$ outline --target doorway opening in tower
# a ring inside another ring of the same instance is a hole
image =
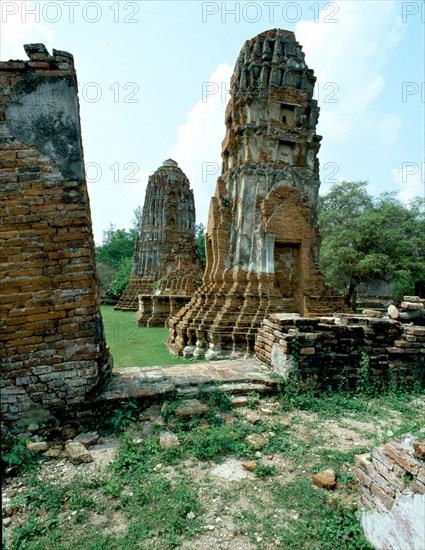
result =
[[[300,243],[275,242],[274,259],[275,285],[280,291],[283,298],[294,298],[300,287]]]

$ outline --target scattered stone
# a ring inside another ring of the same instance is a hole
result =
[[[62,428],[62,432],[61,437],[62,435],[62,440],[66,441],[71,439],[72,440],[76,437],[77,433],[77,429],[71,426],[66,426]]]
[[[235,419],[232,413],[223,413],[221,416],[224,421],[226,425],[234,424],[235,423]]]
[[[203,430],[208,429],[211,427],[210,424],[206,423],[202,423],[201,425],[200,423],[199,429]]]
[[[54,448],[50,448],[52,449],[48,449],[47,451],[42,453],[42,457],[43,456],[51,458],[57,458],[61,455],[62,451],[60,449]]]
[[[86,448],[91,446],[97,443],[99,439],[99,436],[97,432],[92,432],[90,433],[80,434],[73,439],[74,442],[78,442],[84,445]]]
[[[391,304],[387,309],[389,317],[392,319],[397,319],[399,314],[398,308],[395,305]]]
[[[261,407],[260,412],[267,415],[272,415],[273,413],[274,412],[270,409],[266,408],[262,408]]]
[[[168,405],[164,403],[161,409],[159,405],[153,405],[149,407],[143,411],[139,414],[139,419],[142,420],[148,420],[152,421],[157,418],[160,414],[164,412],[168,409]]]
[[[256,411],[252,411],[250,410],[246,412],[244,416],[249,423],[254,425],[258,423],[261,419],[261,415]]]
[[[179,446],[180,444],[178,437],[174,434],[174,433],[166,431],[168,432],[161,432],[159,438],[159,444],[162,449],[174,448],[175,447]]]
[[[313,484],[319,487],[327,489],[332,489],[336,487],[336,476],[334,470],[328,469],[313,475],[312,478]]]
[[[193,511],[191,511],[187,514],[186,518],[187,516],[187,519],[192,520],[195,518],[195,513],[194,515]]]
[[[180,417],[197,416],[201,416],[205,414],[208,410],[208,405],[202,403],[196,399],[188,399],[190,400],[185,400],[180,403],[177,407],[175,411],[175,416]]]
[[[2,520],[3,527],[5,528],[9,527],[10,523],[11,525],[12,519],[9,517],[4,517]]]
[[[281,418],[279,422],[283,427],[288,428],[292,427],[292,423],[289,419],[285,418]]]
[[[35,424],[31,424],[27,427],[27,431],[31,433],[32,434],[36,434],[40,430],[40,426],[39,425],[34,423]]]
[[[256,451],[255,453],[255,457],[259,459],[262,458],[263,455],[261,451]]]
[[[143,444],[144,440],[141,438],[134,438],[132,441],[132,443],[136,445],[140,445]]]
[[[425,460],[425,441],[421,441],[423,442],[417,442],[413,443],[414,451],[414,457],[420,460]]]
[[[86,448],[82,443],[72,441],[66,443],[65,447],[65,451],[70,462],[75,465],[85,463],[93,462],[93,456],[88,452]]]
[[[255,447],[262,447],[268,443],[268,439],[262,435],[260,434],[253,434],[246,437],[245,438],[246,441],[250,443]]]
[[[154,422],[144,422],[142,426],[142,433],[144,436],[148,436],[150,435],[154,432],[155,424]]]
[[[46,442],[45,441],[42,441],[38,442],[27,442],[26,445],[27,450],[33,452],[43,452],[48,450],[48,446]]]
[[[252,472],[256,470],[258,466],[255,461],[244,461],[246,462],[242,462],[242,467],[246,470]]]
[[[248,406],[248,400],[246,397],[242,396],[236,396],[238,397],[233,397],[231,400],[232,407],[237,408],[245,407]]]

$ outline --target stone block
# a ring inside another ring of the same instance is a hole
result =
[[[67,442],[65,445],[65,452],[68,458],[73,464],[77,465],[82,463],[86,463],[93,462],[93,457],[87,450],[85,446],[81,443],[73,441],[74,442]]]

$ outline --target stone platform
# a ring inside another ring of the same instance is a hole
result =
[[[200,387],[211,386],[227,393],[237,394],[255,392],[262,394],[274,392],[278,382],[275,375],[255,358],[209,363],[208,362],[167,366],[149,367],[133,367],[114,370],[110,384],[97,398],[96,402],[109,402],[126,399],[146,399],[153,400],[174,393],[187,396],[196,395]]]

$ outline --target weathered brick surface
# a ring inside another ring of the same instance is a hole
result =
[[[115,309],[137,311],[136,320],[139,325],[150,326],[164,326],[171,314],[175,313],[177,302],[172,302],[171,297],[179,296],[186,299],[181,302],[186,303],[193,294],[203,276],[203,269],[197,253],[194,239],[195,213],[194,199],[188,178],[172,159],[168,159],[149,177],[142,214],[141,225],[134,252],[132,272],[129,283]],[[139,294],[144,297],[139,305]]]
[[[371,455],[358,455],[355,459],[356,466],[355,471],[359,484],[360,491],[364,505],[370,508],[375,507],[384,510],[390,510],[399,494],[418,494],[425,495],[425,485],[420,479],[420,469],[425,467],[425,462],[414,458],[414,451],[413,444],[416,440],[412,435],[405,435],[394,439],[375,449]]]
[[[72,56],[62,51],[49,55],[42,44],[25,46],[31,59],[38,55],[38,62],[4,62],[0,64],[0,112],[3,116],[0,125],[1,252],[0,261],[2,275],[0,285],[0,359],[2,366],[2,394],[1,407],[2,421],[9,422],[56,407],[66,407],[69,402],[81,401],[101,387],[110,376],[112,361],[105,343],[99,305],[89,200],[85,178],[78,105],[77,85]]]
[[[189,305],[170,320],[169,348],[173,353],[215,359],[253,351],[255,337],[264,315],[275,312],[296,312],[306,315],[323,314],[341,310],[343,306],[340,298],[327,291],[319,267],[319,238],[316,221],[317,201],[320,182],[317,155],[321,139],[315,132],[319,110],[313,95],[315,79],[313,72],[306,66],[301,48],[292,32],[275,29],[263,33],[246,42],[238,58],[231,81],[231,97],[225,113],[226,134],[222,144],[223,169],[210,204],[206,242],[207,261],[202,288],[198,290]]]
[[[395,379],[410,381],[415,377],[425,377],[425,335],[422,335],[422,328],[403,324],[390,319],[374,318],[358,315],[341,314],[337,317],[326,317],[314,319],[273,313],[263,320],[255,341],[255,353],[259,359],[281,375],[287,376],[293,366],[292,359],[295,353],[300,374],[314,376],[324,385],[331,384],[335,386],[344,381],[353,387],[358,376],[363,353],[367,354],[370,372],[373,377],[386,380]],[[398,353],[400,346],[409,335],[415,335],[422,348],[404,347],[402,359]]]

